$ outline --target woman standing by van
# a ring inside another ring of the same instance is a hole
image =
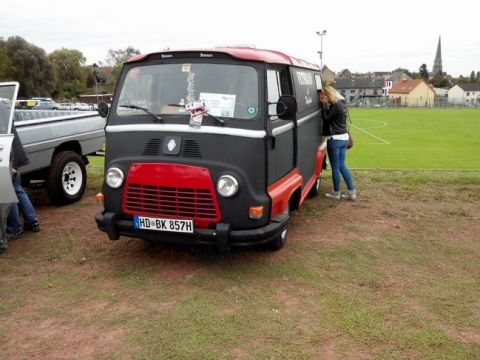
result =
[[[321,102],[324,125],[323,129],[329,133],[324,135],[329,135],[327,143],[327,150],[332,170],[333,190],[325,195],[328,197],[335,199],[345,198],[351,200],[356,200],[356,192],[350,172],[345,164],[345,160],[349,136],[347,128],[347,109],[345,104],[333,87],[328,86],[319,91],[319,101]],[[340,191],[340,174],[342,175],[347,187],[347,193],[342,195]]]

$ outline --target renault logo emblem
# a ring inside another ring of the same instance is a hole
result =
[[[178,136],[168,136],[164,139],[163,144],[163,153],[166,155],[179,155],[181,150],[182,144],[182,138]]]
[[[168,150],[171,152],[174,150],[177,145],[174,139],[170,139],[170,140],[167,145]]]

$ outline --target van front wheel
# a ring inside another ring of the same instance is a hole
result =
[[[288,228],[286,225],[275,238],[270,242],[269,247],[272,251],[277,251],[281,249],[285,246],[287,242],[288,232]]]
[[[87,177],[85,163],[81,156],[75,152],[71,151],[61,151],[54,155],[51,165],[49,169],[46,183],[49,196],[54,203],[59,204],[67,204],[75,202],[81,199],[85,190]]]

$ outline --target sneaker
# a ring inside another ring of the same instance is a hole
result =
[[[24,227],[28,230],[32,232],[39,232],[41,229],[38,221],[36,220],[31,224],[25,224]]]
[[[330,192],[325,194],[325,195],[327,198],[336,199],[338,200],[341,199],[341,195],[340,191],[332,191]]]
[[[1,242],[0,245],[0,254],[5,252],[8,248],[8,244],[5,242]]]
[[[342,198],[344,199],[351,200],[356,200],[356,190],[348,190],[347,193],[342,194]]]
[[[23,230],[21,229],[16,232],[14,233],[7,233],[7,239],[17,239],[22,237],[23,235]]]

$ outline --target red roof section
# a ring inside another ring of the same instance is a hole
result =
[[[246,47],[218,47],[220,48],[202,49],[178,50],[163,51],[161,52],[134,56],[127,61],[130,62],[138,62],[146,59],[149,55],[156,54],[169,54],[181,52],[190,52],[223,53],[231,56],[236,59],[257,61],[274,64],[278,64],[295,65],[301,67],[319,70],[319,66],[294,57],[290,56],[278,51],[269,50]]]
[[[420,80],[416,79],[418,80],[403,80],[399,82],[395,85],[393,87],[390,91],[389,94],[393,93],[408,94],[414,89],[421,83],[424,81]]]

